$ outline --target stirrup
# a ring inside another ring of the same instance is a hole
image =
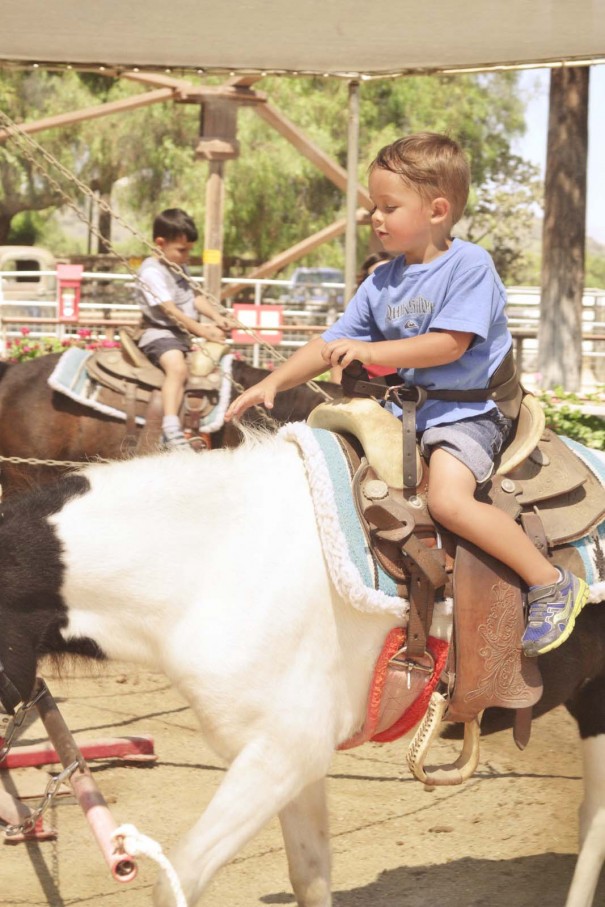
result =
[[[413,775],[428,787],[458,785],[469,779],[477,768],[479,758],[480,714],[465,724],[463,750],[454,763],[439,767],[423,768],[431,744],[439,732],[441,723],[448,705],[448,700],[440,692],[434,691],[431,697],[427,711],[408,749],[407,758],[408,764]]]

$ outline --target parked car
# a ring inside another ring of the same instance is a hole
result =
[[[290,282],[290,286],[283,300],[287,303],[299,304],[306,309],[327,312],[331,309],[342,310],[344,294],[344,274],[341,270],[334,268],[322,268],[300,267],[293,272]]]

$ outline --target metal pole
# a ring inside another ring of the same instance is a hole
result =
[[[36,704],[37,710],[64,768],[76,763],[77,767],[71,776],[70,781],[74,794],[86,817],[94,836],[115,879],[121,882],[131,881],[136,876],[137,870],[136,861],[127,854],[118,852],[112,842],[111,835],[118,827],[114,820],[102,795],[95,783],[88,767],[52,696],[41,679],[38,679],[35,692],[44,687],[44,693]]]
[[[345,248],[345,287],[344,306],[348,303],[354,293],[356,286],[356,251],[357,229],[356,213],[357,209],[357,172],[359,152],[359,81],[351,80],[349,85],[347,174],[347,190]]]

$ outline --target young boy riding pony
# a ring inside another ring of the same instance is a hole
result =
[[[238,417],[252,405],[261,404],[271,410],[276,394],[304,382],[335,365],[347,366],[355,360],[371,366],[393,367],[407,386],[461,391],[460,401],[429,399],[417,407],[417,428],[423,453],[430,458],[428,506],[434,520],[512,568],[528,586],[529,616],[522,643],[525,654],[535,656],[552,650],[568,638],[589,594],[585,581],[551,564],[508,513],[475,498],[476,487],[492,475],[494,460],[511,434],[513,423],[492,399],[464,400],[466,390],[485,388],[513,346],[505,314],[506,293],[489,254],[482,247],[451,236],[452,228],[462,216],[469,192],[470,172],[468,161],[457,143],[445,135],[426,132],[402,138],[380,150],[369,169],[369,191],[373,204],[372,225],[385,250],[394,256],[361,285],[340,319],[319,337],[312,340],[260,382],[247,390],[231,404],[226,418]],[[386,405],[401,416],[394,402]]]
[[[137,344],[152,363],[164,371],[165,377],[161,392],[163,405],[162,438],[164,446],[169,449],[188,445],[180,421],[179,414],[188,373],[185,355],[191,348],[191,335],[213,341],[222,342],[233,324],[206,296],[194,292],[184,274],[188,274],[187,267],[191,248],[198,238],[198,232],[192,218],[184,211],[178,208],[164,210],[156,216],[153,225],[153,239],[159,254],[145,259],[138,272],[137,291],[138,301],[143,314],[143,332]]]

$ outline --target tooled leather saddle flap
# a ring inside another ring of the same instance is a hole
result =
[[[542,522],[544,534],[550,546],[576,540],[589,533],[605,517],[605,489],[594,474],[565,443],[550,430],[546,430],[536,449],[525,461],[506,476],[495,476],[491,483],[479,492],[477,496],[490,501],[516,518],[523,512],[537,514]]]
[[[145,359],[142,365],[140,359],[133,363],[131,358],[123,355],[120,349],[99,350],[94,352],[87,361],[86,366],[89,376],[103,386],[119,394],[132,393],[131,385],[136,385],[135,398],[143,402],[148,402],[152,389],[161,389],[164,379],[164,372]],[[221,385],[221,374],[215,363],[213,369],[206,369],[204,374],[189,374],[185,390],[185,395],[216,393]]]
[[[164,376],[162,370],[154,366],[149,362],[142,366],[133,364],[124,357],[119,348],[105,350],[105,349],[96,350],[87,361],[86,366],[89,375],[100,383],[118,392],[124,391],[124,382],[130,382],[148,388],[161,388]]]
[[[487,707],[496,706],[513,709],[522,709],[534,705],[542,696],[542,682],[537,660],[526,657],[521,648],[521,638],[524,628],[523,605],[520,580],[512,570],[469,543],[460,540],[457,547],[454,568],[454,646],[455,674],[454,687],[446,715],[448,721],[470,721]]]

